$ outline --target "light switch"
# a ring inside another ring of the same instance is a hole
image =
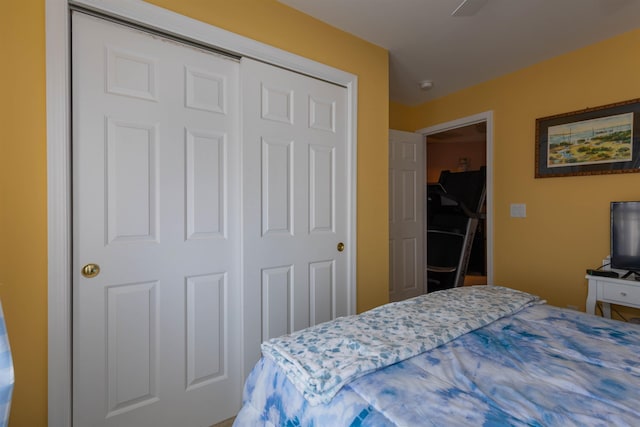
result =
[[[510,211],[511,217],[518,218],[525,218],[526,216],[526,204],[524,204],[514,203],[510,205]]]

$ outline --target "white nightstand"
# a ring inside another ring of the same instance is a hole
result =
[[[603,317],[611,318],[611,311],[610,304],[614,304],[631,307],[640,308],[640,281],[587,275],[588,283],[588,294],[586,302],[586,312],[590,314],[595,314],[596,301],[601,301],[602,305]]]

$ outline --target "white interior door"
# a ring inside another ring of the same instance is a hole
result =
[[[346,120],[347,92],[345,88],[244,58],[241,64],[241,80],[243,104],[243,172],[244,270],[245,351],[245,373],[249,371],[260,355],[260,343],[264,340],[348,314],[349,308],[349,279],[347,263],[353,244],[347,240],[348,208],[347,191]],[[344,243],[344,251],[337,249],[340,243]]]
[[[425,142],[422,134],[390,130],[389,135],[389,232],[390,286],[389,295],[390,301],[399,301],[422,294],[426,291],[423,280],[424,274],[424,232],[425,210],[424,189],[426,184],[424,155],[425,147]]]
[[[241,334],[239,151],[238,62],[220,56],[79,13],[74,13],[72,42],[73,100],[73,403],[74,426],[207,426],[234,415],[239,408],[241,392]],[[93,263],[100,265],[100,273],[91,279],[80,274],[83,266]]]

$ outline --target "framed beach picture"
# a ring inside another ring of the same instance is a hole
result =
[[[535,178],[617,173],[640,172],[640,98],[623,102],[536,119],[535,164]]]

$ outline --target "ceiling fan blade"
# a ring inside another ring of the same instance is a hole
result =
[[[463,0],[461,4],[452,12],[452,16],[460,17],[463,16],[473,16],[486,4],[488,0]]]

